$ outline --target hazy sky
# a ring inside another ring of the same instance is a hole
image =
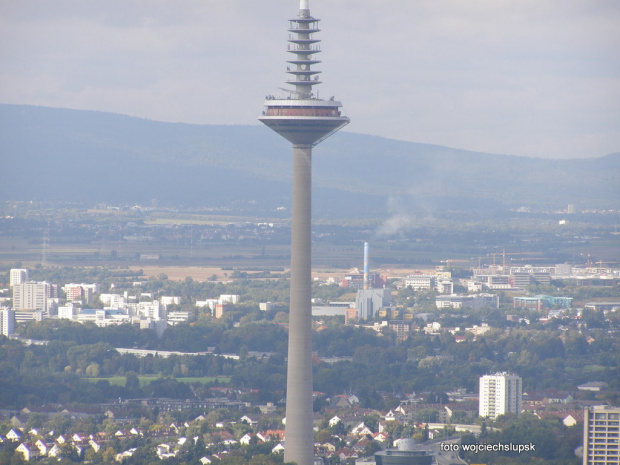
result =
[[[322,97],[337,96],[351,120],[348,131],[487,152],[555,158],[596,157],[620,150],[620,0],[310,0],[312,15],[321,20],[322,53],[318,54],[324,84],[316,87]],[[299,0],[0,0],[0,102],[107,111],[164,121],[209,124],[257,124],[265,94],[278,94],[286,77],[288,19],[297,16]]]

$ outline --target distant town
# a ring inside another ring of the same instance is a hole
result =
[[[620,272],[615,214],[572,212],[512,212],[503,218],[462,221],[439,216],[381,235],[382,222],[325,222],[313,226],[314,260],[312,289],[315,455],[326,464],[390,463],[390,459],[434,464],[499,463],[581,464],[585,449],[610,464],[617,459],[618,416],[620,412]],[[221,211],[184,211],[158,208],[60,207],[4,204],[0,241],[0,329],[0,439],[0,463],[257,464],[283,463],[289,288],[289,227],[286,218],[248,219]]]

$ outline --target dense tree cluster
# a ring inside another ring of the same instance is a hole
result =
[[[169,378],[225,376],[236,387],[282,392],[285,385],[286,330],[274,320],[249,321],[237,327],[214,321],[170,326],[159,339],[151,330],[141,330],[132,325],[111,326],[103,328],[61,320],[49,320],[31,324],[23,330],[26,336],[50,341],[47,345],[24,346],[20,343],[3,338],[0,344],[0,382],[10,395],[2,397],[3,405],[16,407],[28,402],[101,402],[117,397],[152,396],[163,389],[172,397],[183,395],[183,389],[174,387],[175,379],[143,392],[127,392],[127,387],[111,386],[105,379],[94,384],[88,379],[124,376],[129,372]],[[573,389],[576,385],[590,381],[594,372],[597,380],[608,382],[611,391],[620,392],[620,351],[618,339],[603,329],[591,329],[587,331],[522,328],[494,329],[479,337],[468,337],[458,343],[452,334],[430,335],[417,331],[399,343],[390,331],[381,332],[341,325],[331,325],[315,334],[314,345],[319,357],[344,356],[352,358],[331,364],[317,362],[314,367],[315,389],[330,396],[351,390],[357,393],[363,405],[374,408],[390,408],[399,396],[391,398],[387,393],[405,393],[425,391],[444,392],[460,387],[476,392],[479,376],[490,372],[506,371],[520,374],[527,389]],[[132,347],[189,352],[203,352],[213,347],[215,354],[173,356],[166,358],[148,356],[143,358],[117,352],[114,347]],[[239,355],[239,361],[221,357],[216,353],[234,353]]]
[[[468,434],[462,437],[462,444],[469,445],[481,444],[488,445],[506,445],[527,446],[534,445],[533,450],[517,451],[466,451],[462,453],[465,459],[482,463],[491,463],[501,465],[534,464],[557,465],[580,465],[581,459],[575,456],[575,450],[581,445],[583,430],[582,424],[567,428],[556,419],[550,419],[542,420],[531,414],[525,413],[517,417],[512,414],[500,416],[494,423],[494,428],[492,432],[486,431],[478,437]]]

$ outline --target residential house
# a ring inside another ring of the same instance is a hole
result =
[[[60,458],[62,455],[62,450],[61,445],[57,444],[56,442],[48,451],[47,456],[50,457],[55,457]]]
[[[245,423],[249,425],[254,425],[258,422],[256,421],[251,419],[249,416],[245,415],[241,417],[239,421],[242,423]]]
[[[327,452],[335,452],[336,448],[336,446],[328,442],[325,443],[320,446]]]
[[[266,430],[268,431],[256,433],[256,435],[261,441],[266,442],[277,440],[278,441],[283,441],[285,438],[285,430]]]
[[[351,449],[357,454],[363,453],[366,447],[370,445],[372,441],[368,439],[362,439],[352,446]]]
[[[17,428],[12,428],[6,435],[6,439],[12,441],[20,441],[24,433]]]
[[[384,442],[388,441],[389,437],[389,435],[385,432],[379,432],[372,435],[373,436],[373,440],[380,442]]]
[[[338,451],[337,451],[336,455],[340,458],[341,462],[343,462],[352,459],[358,458],[359,456],[355,451],[349,448],[343,448]]]
[[[27,421],[22,417],[18,415],[14,415],[10,420],[10,423],[13,428],[18,428],[23,430],[25,426]]]
[[[176,451],[171,451],[171,446],[167,444],[159,444],[156,449],[157,456],[162,460],[177,456],[176,455]]]
[[[361,422],[351,430],[351,435],[355,435],[360,436],[369,434],[371,435],[373,434],[372,430],[365,425],[364,422]]]
[[[75,443],[81,443],[90,439],[88,435],[85,433],[75,433],[71,436],[71,440]]]
[[[84,454],[87,448],[87,442],[83,443],[73,443],[72,446],[75,450],[80,458],[84,458]]]
[[[43,440],[39,439],[35,442],[35,446],[39,449],[39,452],[40,456],[47,456],[51,448],[51,446]]]
[[[249,445],[252,438],[252,435],[248,433],[247,432],[244,436],[239,439],[239,443],[246,446]]]
[[[88,442],[88,443],[96,453],[101,449],[102,444],[94,439],[91,438]]]
[[[130,449],[115,455],[115,460],[118,462],[122,462],[125,458],[132,457],[135,452],[138,448],[132,448]]]
[[[387,421],[394,421],[397,419],[397,415],[394,411],[390,410],[384,417],[384,420]]]
[[[38,448],[33,443],[29,442],[22,442],[15,450],[16,452],[21,453],[24,460],[27,461],[34,460],[40,456],[40,452]]]
[[[337,415],[333,417],[328,421],[329,426],[332,427],[339,423],[340,422],[342,422],[342,419],[338,416]]]

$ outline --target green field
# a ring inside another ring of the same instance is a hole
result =
[[[225,384],[230,382],[230,377],[220,376],[216,377],[182,377],[174,378],[176,381],[184,383],[211,383],[217,380],[219,383],[223,383]],[[95,383],[102,380],[107,381],[112,385],[119,386],[125,386],[126,381],[126,377],[122,376],[116,376],[112,377],[83,378],[90,382]],[[140,387],[145,386],[152,382],[162,378],[156,375],[144,375],[138,376],[140,383]]]

